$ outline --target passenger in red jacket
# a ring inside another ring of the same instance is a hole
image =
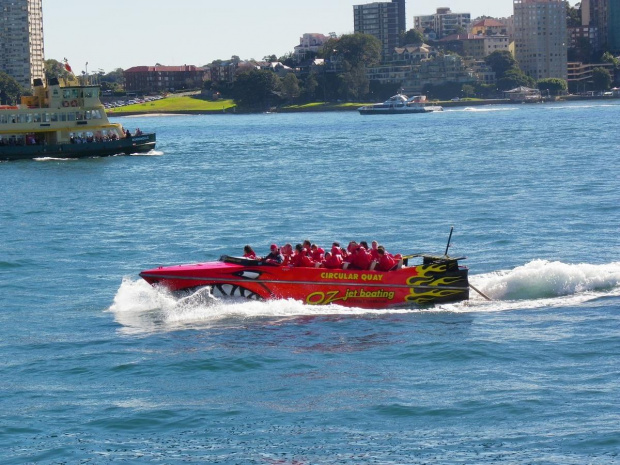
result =
[[[343,259],[347,266],[351,266],[353,262],[354,257],[356,253],[356,251],[359,246],[355,241],[351,241],[348,245],[346,251],[346,255],[347,256],[343,255]]]
[[[371,246],[370,252],[374,261],[379,261],[379,255],[377,251],[378,245],[377,241],[372,241]]]
[[[316,262],[322,262],[325,258],[325,252],[323,248],[319,247],[315,244],[311,244],[311,258]]]
[[[389,271],[396,268],[398,261],[390,254],[386,252],[383,246],[379,246],[377,250],[380,258],[375,268],[376,271]]]
[[[255,253],[250,245],[246,245],[244,248],[244,253],[243,257],[245,258],[252,259],[259,259]]]
[[[309,255],[309,251],[300,244],[296,244],[296,251],[292,258],[292,262],[293,266],[300,267],[315,267],[316,263]]]
[[[290,265],[291,265],[293,254],[293,249],[291,244],[287,243],[281,248],[281,252],[283,256],[284,259],[282,264],[283,266]]]
[[[325,261],[323,262],[323,266],[328,269],[338,269],[342,268],[343,262],[342,256],[339,254],[333,254],[329,252],[328,251],[325,255]]]
[[[369,270],[372,262],[372,256],[363,246],[359,246],[354,253],[351,265],[352,268],[362,270]]]

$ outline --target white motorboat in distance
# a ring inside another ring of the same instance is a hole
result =
[[[442,106],[426,105],[426,96],[414,96],[410,98],[403,94],[397,94],[383,103],[365,106],[358,108],[359,113],[363,115],[392,114],[423,113],[428,113],[436,111],[443,111]]]

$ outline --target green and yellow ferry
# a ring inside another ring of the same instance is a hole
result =
[[[75,79],[63,81],[62,87],[58,78],[51,78],[46,86],[41,79],[34,79],[33,96],[22,97],[20,105],[11,106],[7,105],[0,106],[0,160],[13,160],[43,158],[78,158],[108,156],[122,154],[146,153],[155,148],[156,141],[156,133],[143,133],[138,130],[133,135],[119,123],[110,123],[100,99],[100,86],[83,85]]]

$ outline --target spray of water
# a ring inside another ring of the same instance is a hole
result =
[[[128,331],[148,332],[188,327],[234,324],[259,318],[280,319],[314,316],[354,316],[425,312],[430,309],[413,308],[382,310],[372,310],[331,305],[327,306],[310,306],[294,300],[250,301],[243,299],[222,299],[212,296],[207,287],[193,294],[180,298],[174,296],[164,289],[151,286],[144,281],[124,278],[109,310],[113,312],[117,321]],[[578,305],[591,300],[606,296],[620,296],[620,262],[602,265],[576,264],[536,260],[514,269],[470,276],[470,282],[493,300],[488,302],[472,290],[470,301],[432,307],[430,311],[459,313],[501,311],[521,309]]]

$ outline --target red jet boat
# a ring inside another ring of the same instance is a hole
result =
[[[255,300],[278,299],[295,299],[310,305],[338,304],[343,306],[379,309],[461,301],[469,298],[468,269],[457,262],[463,258],[452,258],[447,256],[415,255],[406,258],[406,262],[414,258],[421,258],[422,264],[402,267],[388,272],[369,270],[311,268],[272,265],[256,260],[227,256],[223,256],[216,262],[161,267],[141,272],[140,276],[152,285],[162,286],[171,291],[186,295],[208,286],[215,297],[227,296],[242,297]]]

